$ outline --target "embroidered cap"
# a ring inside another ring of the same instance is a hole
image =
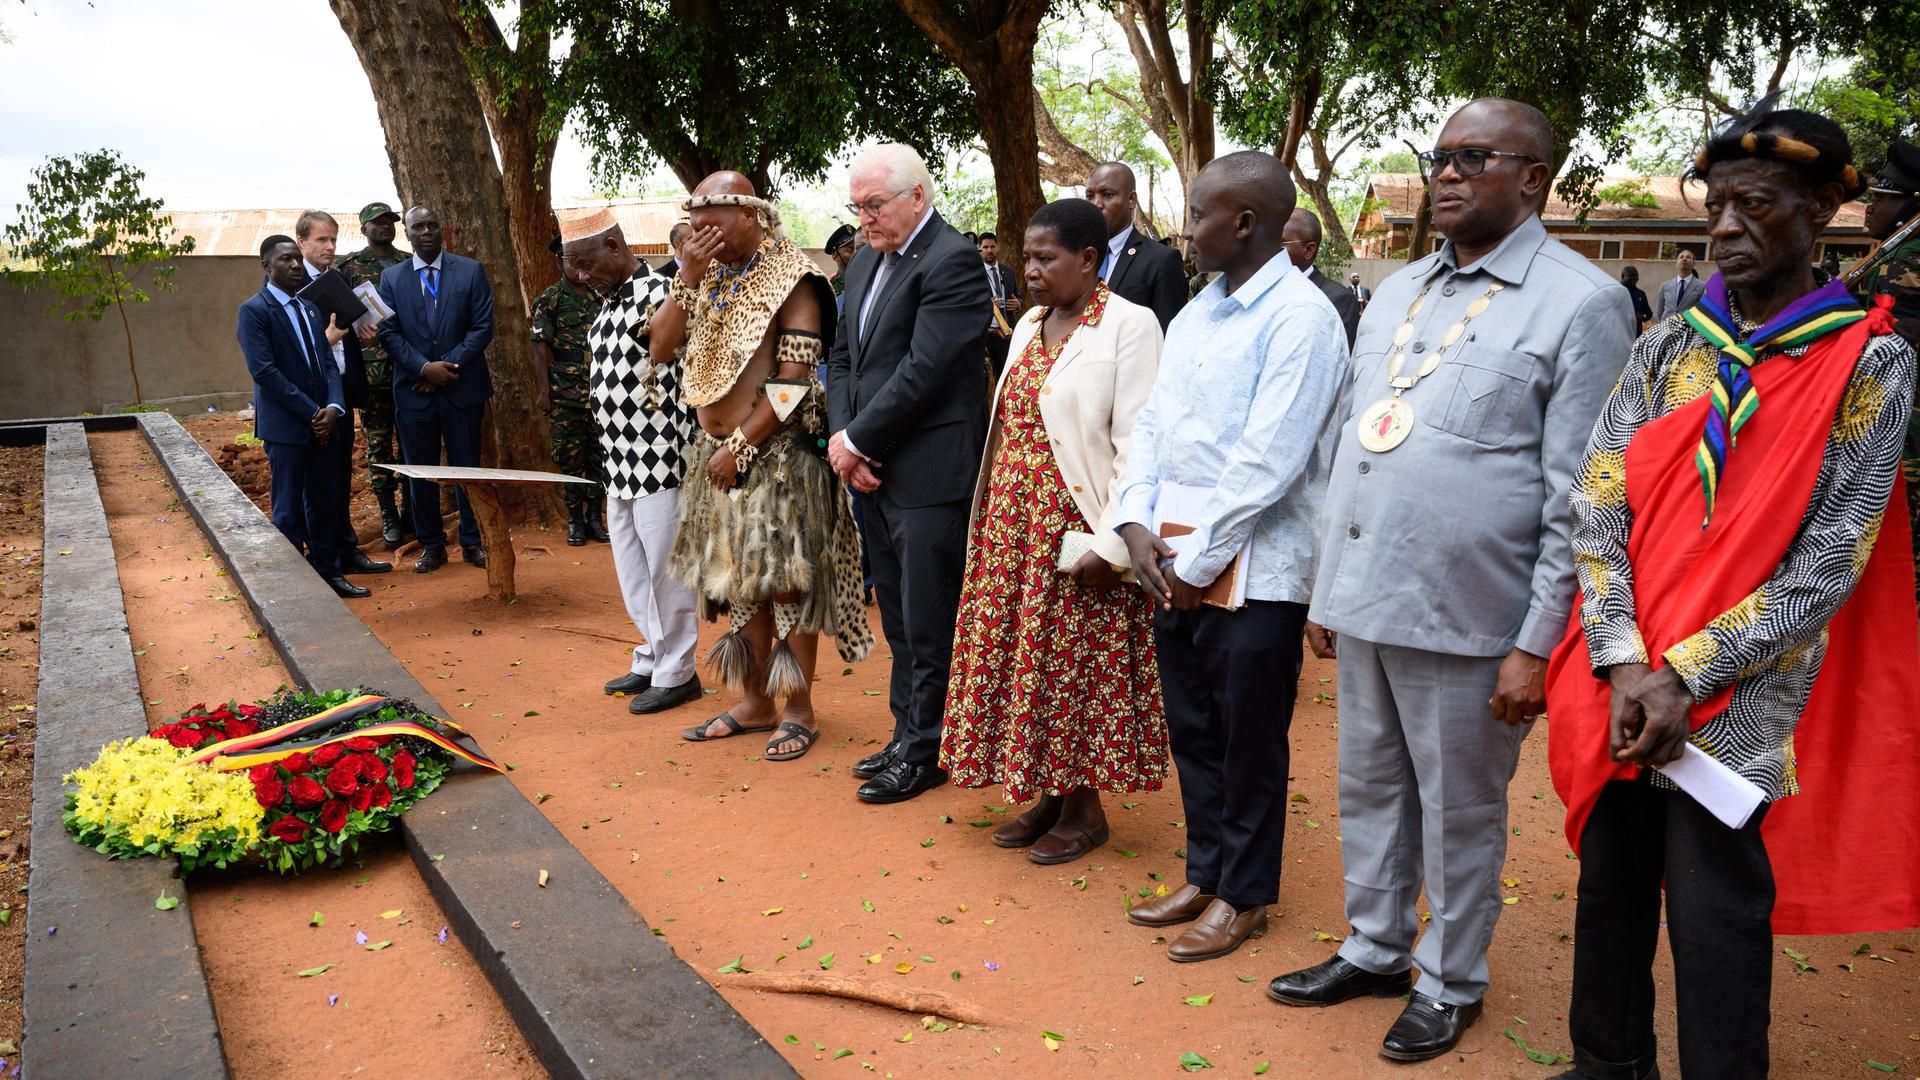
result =
[[[559,224],[562,243],[568,243],[601,235],[618,226],[618,222],[608,207],[601,206],[556,210],[555,214]]]

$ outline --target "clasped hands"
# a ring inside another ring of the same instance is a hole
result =
[[[829,465],[840,479],[862,493],[871,493],[879,487],[881,482],[874,470],[879,463],[860,457],[848,446],[844,431],[834,433],[827,446]]]
[[[413,387],[416,393],[429,394],[452,383],[459,378],[459,366],[442,360],[430,361],[423,365],[421,379],[417,380]]]
[[[1162,562],[1173,558],[1175,552],[1164,540],[1138,522],[1124,524],[1119,531],[1128,548],[1129,560],[1134,578],[1162,610],[1196,611],[1201,603],[1203,588],[1184,581],[1170,567],[1162,568]]]
[[[1607,670],[1611,689],[1609,700],[1609,752],[1615,762],[1645,766],[1661,766],[1681,757],[1691,729],[1690,712],[1694,700],[1686,684],[1670,666],[1655,671],[1647,663],[1614,665]]]

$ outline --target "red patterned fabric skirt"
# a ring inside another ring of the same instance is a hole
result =
[[[1168,739],[1152,639],[1152,603],[1131,583],[1104,590],[1084,587],[1055,568],[1063,533],[1090,530],[1060,478],[1039,411],[1038,395],[1060,346],[1049,352],[1038,334],[1016,362],[1000,405],[1001,435],[968,558],[958,618],[940,758],[955,784],[969,788],[1001,783],[1011,803],[1085,787],[1117,793],[1159,789],[1167,771]]]

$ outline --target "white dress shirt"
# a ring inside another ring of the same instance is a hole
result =
[[[313,318],[313,313],[301,307],[307,303],[269,283],[265,287],[285,314],[295,334],[296,343],[300,345],[303,358],[312,364],[313,360],[309,352],[312,341],[311,334],[316,327],[303,325],[303,320]],[[345,409],[339,403],[328,402],[326,406],[335,410],[344,416]]]
[[[882,253],[882,257],[865,296],[859,313],[861,333],[865,332],[875,301],[881,294],[890,271],[885,255],[890,253]],[[897,253],[903,256],[933,215],[933,208],[929,206]],[[857,449],[850,439],[842,431],[841,438],[846,449],[862,460],[871,463],[871,459]]]
[[[1131,237],[1133,227],[1129,226],[1109,238],[1106,255],[1101,266],[1100,276],[1103,280],[1107,279],[1125,242]]]

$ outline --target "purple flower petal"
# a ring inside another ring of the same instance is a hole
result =
[[[49,926],[47,930],[47,934],[49,937],[53,936],[57,933],[58,927],[56,926]]]
[[[339,999],[339,994],[330,994],[328,997],[328,1004],[330,1008],[336,1005]]]
[[[983,961],[983,964],[986,970],[991,971],[995,971],[999,970],[999,966],[996,962],[988,961]]]
[[[438,942],[443,944],[447,941],[448,935],[448,928],[444,926],[439,931],[437,936]]]
[[[364,946],[368,943],[369,939],[367,935],[362,931],[356,931],[355,938],[356,944]]]

